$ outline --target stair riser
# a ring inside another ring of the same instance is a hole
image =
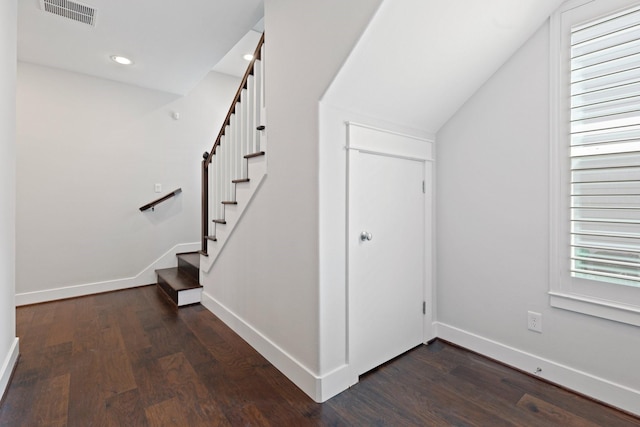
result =
[[[187,273],[196,280],[198,281],[199,279],[199,268],[178,257],[178,268],[182,270]]]
[[[202,288],[195,288],[197,289],[183,290],[178,292],[178,301],[177,303],[178,307],[200,303],[202,299]]]
[[[171,288],[166,282],[159,279],[158,282],[158,289],[162,294],[173,302],[176,306],[180,307],[188,305],[196,304],[201,302],[202,294],[202,289],[200,288],[185,290],[176,291]]]
[[[169,284],[169,283],[164,280],[159,276],[158,276],[157,280],[157,284],[160,290],[172,301],[177,305],[178,305],[178,291],[174,290]]]

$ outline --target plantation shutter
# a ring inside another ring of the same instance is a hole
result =
[[[581,278],[635,286],[640,286],[640,8],[636,7],[571,29],[571,119],[570,134],[571,192],[571,276]]]

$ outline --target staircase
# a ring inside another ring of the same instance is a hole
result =
[[[264,34],[263,34],[253,56],[211,150],[203,154],[202,169],[202,220],[201,235],[202,241],[200,254],[204,255],[201,271],[205,275],[209,272],[266,174],[266,142],[264,76]]]
[[[163,294],[179,307],[187,305],[199,303],[201,301],[202,287],[199,282],[200,256],[198,252],[177,253],[178,267],[161,269],[156,270],[157,278],[157,284],[159,291]]]
[[[177,267],[156,270],[158,289],[178,307],[199,303],[202,297],[203,287],[200,283],[200,277],[207,278],[212,267],[257,190],[266,176],[266,151],[264,77],[264,33],[260,40],[217,137],[210,152],[204,152],[202,163],[201,248],[200,252],[177,253]],[[142,207],[141,210],[148,209],[167,199],[170,195]]]

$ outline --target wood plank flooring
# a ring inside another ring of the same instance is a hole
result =
[[[13,379],[0,409],[0,426],[277,426],[640,426],[640,420],[543,382],[444,342],[419,347],[362,377],[360,383],[323,404],[315,403],[204,307],[197,305],[176,310],[152,286],[18,308],[17,323],[21,354]]]

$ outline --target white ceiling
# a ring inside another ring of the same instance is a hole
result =
[[[385,0],[324,97],[325,102],[353,111],[366,112],[368,115],[435,134],[440,128],[539,27],[564,0]]]
[[[247,54],[253,54],[259,42],[261,36],[264,31],[263,21],[260,21],[257,25],[238,41],[234,47],[214,66],[213,71],[231,75],[239,77],[243,77],[249,64],[249,62],[243,56]]]
[[[66,70],[181,95],[186,94],[224,57],[226,53],[263,18],[263,0],[80,0],[76,2],[91,6],[97,10],[95,27],[45,12],[41,8],[38,0],[18,0],[18,60]],[[127,56],[135,62],[132,66],[122,66],[111,61],[110,56],[115,54]]]

